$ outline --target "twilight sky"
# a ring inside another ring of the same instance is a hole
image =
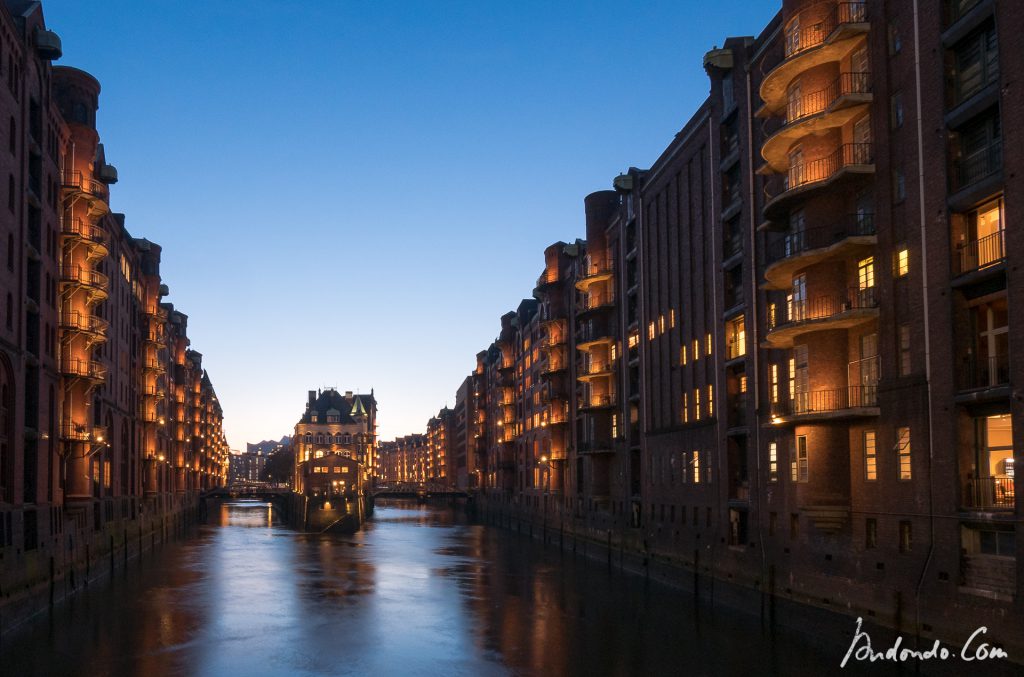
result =
[[[103,0],[44,0],[46,23],[63,38],[64,57],[57,63],[89,70],[102,84],[98,125],[108,158],[122,178],[112,191],[112,208],[126,214],[129,231],[163,245],[163,275],[172,292],[168,299],[188,315],[193,347],[201,352],[225,411],[225,427],[231,447],[291,433],[309,389],[328,386],[377,394],[381,439],[423,431],[427,419],[446,403],[498,331],[498,317],[530,295],[549,243],[584,236],[582,198],[630,166],[649,167],[707,93],[702,54],[729,35],[750,35],[772,18],[778,3],[736,0],[725,13],[717,2],[673,0],[626,2],[324,0],[303,3],[278,0]]]

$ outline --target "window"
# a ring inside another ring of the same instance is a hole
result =
[[[680,347],[680,362],[681,366],[687,366],[687,347],[685,344]]]
[[[806,436],[797,436],[796,441],[797,479],[798,482],[807,482],[809,475],[809,466],[807,444],[807,440]]]
[[[975,119],[958,131],[954,139],[955,145],[952,151],[954,191],[976,183],[1000,170],[1002,166],[1001,123],[997,107]]]
[[[713,388],[713,384],[707,384],[707,408],[709,417],[714,416],[714,409]]]
[[[701,392],[699,388],[694,388],[694,404],[695,420],[699,421],[701,418],[701,403],[700,392]]]
[[[905,175],[902,168],[895,168],[892,173],[893,187],[893,198],[895,202],[902,202],[906,197]]]
[[[689,420],[688,395],[685,391],[682,395],[682,422],[686,424]]]
[[[779,371],[778,364],[772,363],[770,366],[770,399],[773,404],[778,403],[779,399]]]
[[[858,289],[865,290],[874,287],[875,283],[874,276],[874,268],[873,257],[868,257],[858,262]]]
[[[888,47],[890,56],[894,56],[902,51],[902,47],[901,38],[898,27],[894,24],[890,24],[888,32]]]
[[[904,246],[897,251],[894,255],[894,276],[898,277],[902,277],[907,275],[909,271],[909,254],[908,249]]]
[[[776,482],[778,479],[778,447],[777,442],[769,442],[769,482]]]
[[[998,78],[999,69],[998,60],[998,44],[994,25],[990,23],[986,27],[958,43],[953,51],[952,66],[952,105],[958,104]]]
[[[891,96],[890,109],[891,118],[890,123],[892,129],[898,129],[902,127],[904,122],[904,113],[902,93],[897,92]]]
[[[727,359],[733,359],[745,355],[745,319],[742,315],[726,323],[727,353]]]
[[[899,526],[899,549],[901,553],[907,553],[911,552],[912,546],[912,527],[910,521],[900,521]]]
[[[912,479],[910,429],[907,427],[901,427],[897,429],[897,448],[899,464],[899,480],[908,480]]]
[[[864,467],[866,481],[875,481],[877,477],[876,435],[874,430],[864,431],[862,441],[863,439]]]
[[[966,232],[960,236],[961,241],[957,245],[957,274],[985,267],[1003,260],[1005,249],[1003,223],[1003,203],[1001,198],[989,202],[981,207],[968,213],[966,220]]]
[[[899,326],[899,372],[902,377],[911,374],[911,340],[910,327],[907,323]]]
[[[865,522],[865,549],[872,549],[877,548],[877,518],[867,518]]]
[[[698,484],[701,482],[700,452],[695,450],[692,457],[692,471],[693,483]]]

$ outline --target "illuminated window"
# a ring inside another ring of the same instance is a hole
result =
[[[660,314],[658,321],[658,332],[663,334],[665,330],[665,318],[664,314]]]
[[[612,438],[616,438],[619,436],[618,423],[618,417],[617,413],[613,413],[611,418]]]
[[[904,247],[896,252],[894,256],[894,276],[899,277],[906,276],[909,271],[909,254],[908,249]]]
[[[713,385],[708,383],[707,388],[707,408],[709,417],[714,416],[714,412]]]
[[[670,328],[675,328],[676,324],[676,318],[675,311],[674,309],[670,309]]]
[[[807,445],[807,440],[806,436],[797,436],[796,441],[797,482],[807,482],[809,475],[809,465]]]
[[[860,290],[865,290],[874,287],[875,283],[874,276],[874,268],[873,257],[868,257],[858,262],[858,286]]]
[[[901,426],[897,431],[898,458],[899,460],[899,480],[912,480],[910,428]]]
[[[686,424],[689,420],[688,398],[688,394],[684,392],[682,395],[682,422]]]
[[[739,385],[740,393],[747,393],[747,378],[745,374],[744,374],[739,377]]]
[[[322,450],[317,450],[314,455],[315,458],[323,458],[324,456],[324,451]]]
[[[694,361],[698,360],[700,357],[700,343],[698,339],[694,339],[692,343],[692,357]]]
[[[334,466],[333,471],[334,473],[339,474],[342,472],[342,467],[340,466]]]
[[[778,479],[778,464],[777,443],[772,441],[769,445],[769,482],[776,482]]]
[[[648,328],[648,339],[653,340],[655,336],[655,325],[654,321],[650,321]]]
[[[693,483],[698,484],[701,482],[700,452],[695,450],[692,457],[692,466],[693,470],[692,475],[693,479]]]
[[[712,336],[709,332],[706,336],[706,347],[705,354],[708,356],[712,355],[713,350],[712,349]]]
[[[770,397],[771,403],[778,403],[779,399],[779,372],[778,365],[774,363],[770,365]]]
[[[863,442],[865,469],[865,479],[869,481],[875,481],[877,478],[877,467],[876,446],[875,431],[864,431],[863,436]]]
[[[341,469],[341,473],[344,474],[348,474],[349,472],[349,467],[345,466],[342,466]]]
[[[774,328],[777,322],[776,311],[777,307],[776,303],[770,303],[768,307],[768,324],[769,328]]]
[[[685,344],[680,347],[680,364],[683,366],[687,365],[687,347]]]
[[[617,343],[613,342],[610,347],[610,359],[614,361],[618,356],[618,352]]]
[[[637,347],[639,343],[639,337],[637,333],[631,333],[628,340],[628,345],[630,349]]]
[[[745,319],[742,315],[726,323],[727,353],[727,359],[733,359],[745,355]]]
[[[700,389],[696,388],[694,391],[695,416],[695,420],[699,421],[701,418],[701,410],[700,393]]]

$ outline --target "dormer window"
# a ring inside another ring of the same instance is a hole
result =
[[[338,423],[340,419],[339,415],[337,414],[328,414],[327,417],[327,422],[330,423]]]
[[[316,413],[312,413],[314,414],[311,414],[310,419],[312,423],[317,423],[318,421],[318,417]]]

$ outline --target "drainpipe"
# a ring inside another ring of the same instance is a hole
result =
[[[918,179],[921,244],[922,291],[924,315],[924,332],[925,372],[927,391],[927,411],[929,442],[928,465],[928,499],[929,545],[927,555],[915,588],[915,632],[919,636],[921,623],[920,618],[920,597],[926,575],[934,555],[935,525],[933,486],[934,434],[930,349],[930,329],[928,269],[926,214],[924,191],[925,186],[922,120],[922,103],[919,13],[918,0],[913,0],[915,85],[917,113],[916,129],[918,146]]]
[[[755,194],[753,168],[748,171],[749,185],[748,201],[750,220],[749,254],[747,258],[751,263],[750,304],[750,330],[752,350],[751,354],[753,365],[752,373],[748,377],[748,392],[753,392],[754,415],[753,438],[757,484],[757,534],[762,566],[762,579],[766,579],[768,574],[767,556],[763,534],[763,515],[762,504],[765,498],[760,490],[761,484],[760,426],[758,419],[760,408],[759,367],[759,339],[758,335],[759,325],[757,309],[757,289],[755,256],[756,244]],[[748,148],[753,150],[752,117],[752,94],[749,63],[745,66],[746,80],[746,104]]]
[[[714,373],[715,393],[721,403],[720,375],[724,364],[722,350],[723,344],[720,340],[721,313],[718,304],[718,285],[715,285],[712,301],[712,318],[715,338],[716,352],[719,356]],[[708,120],[708,137],[709,181],[711,196],[712,214],[717,216],[720,224],[721,207],[717,206],[715,188],[716,182],[719,178],[714,159],[714,116],[709,111]],[[724,524],[727,529],[731,528],[727,520],[723,520],[721,493],[722,481],[728,482],[727,441],[725,445],[719,444],[717,479],[714,488],[720,528]],[[715,218],[711,225],[711,260],[716,269],[713,279],[718,279],[721,269],[721,263],[718,245],[718,238],[721,234],[721,228],[715,228]],[[714,604],[714,580],[716,573],[715,563],[718,540],[714,538],[711,543],[711,603]],[[716,438],[720,443],[724,440],[722,429],[723,411],[720,405],[716,419]],[[725,463],[722,454],[726,454]],[[709,397],[709,403],[714,404]],[[725,512],[726,519],[729,512]]]

